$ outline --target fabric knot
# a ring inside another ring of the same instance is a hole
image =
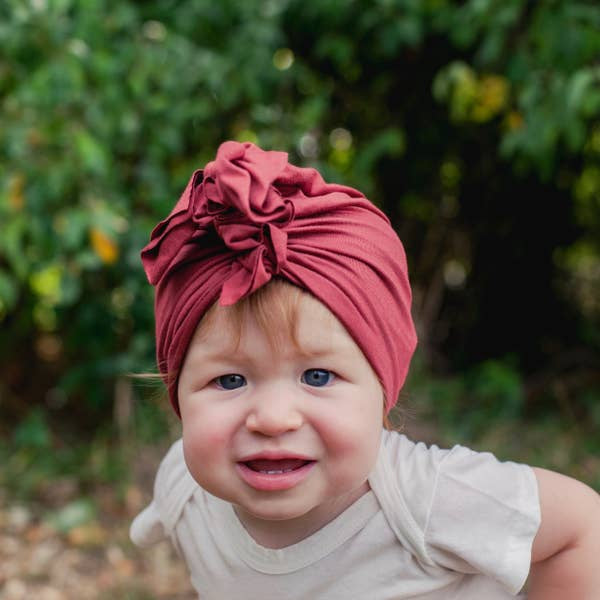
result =
[[[273,274],[279,274],[281,270],[285,267],[287,260],[287,243],[288,237],[286,231],[272,224],[263,224],[262,231],[263,242],[267,250],[266,254],[271,265],[271,270]]]
[[[219,301],[223,305],[231,305],[254,291],[268,282],[275,275],[279,274],[285,266],[287,261],[287,233],[275,225],[267,223],[257,228],[255,224],[242,225],[236,222],[235,226],[228,228],[226,224],[219,227],[223,239],[228,246],[241,252],[232,266],[231,275],[224,283]]]
[[[263,153],[256,156],[252,148],[242,152],[245,147],[239,144],[225,144],[225,148],[220,150],[216,160],[208,164],[204,170],[196,174],[191,192],[190,211],[193,223],[201,230],[212,226],[227,248],[235,254],[235,263],[232,267],[230,279],[224,283],[220,302],[230,304],[250,293],[265,283],[285,266],[287,254],[287,235],[285,228],[293,221],[295,213],[293,202],[283,194],[290,191],[288,186],[279,190],[277,179],[288,160],[281,161],[283,153],[272,153],[280,170],[274,169],[270,161],[264,162]]]

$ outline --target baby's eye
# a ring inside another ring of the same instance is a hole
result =
[[[221,389],[230,390],[236,389],[245,385],[246,381],[244,377],[238,374],[228,374],[226,375],[220,376],[214,379],[215,384]]]
[[[331,371],[323,369],[309,369],[303,372],[301,377],[301,381],[306,384],[316,387],[320,387],[326,385],[332,381],[335,376]]]

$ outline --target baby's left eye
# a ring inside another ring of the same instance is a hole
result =
[[[324,386],[332,382],[335,376],[331,371],[323,369],[309,369],[303,372],[301,377],[301,381],[306,384],[311,386],[318,387]]]

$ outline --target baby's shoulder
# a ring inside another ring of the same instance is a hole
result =
[[[506,466],[510,468],[515,464],[509,461],[502,462],[492,453],[485,451],[477,451],[458,444],[448,448],[441,448],[435,444],[427,444],[421,441],[413,441],[405,435],[396,431],[385,431],[382,435],[382,449],[396,472],[400,471],[412,477],[421,473],[429,479],[432,474],[436,474],[441,471],[447,472],[486,468],[492,470]]]
[[[476,451],[461,445],[456,445],[447,449],[410,440],[407,436],[394,431],[385,431],[383,435],[380,462],[384,462],[387,469],[386,475],[394,480],[398,489],[419,523],[424,526],[433,506],[440,508],[452,506],[451,497],[458,498],[461,503],[467,495],[477,494],[481,497],[509,503],[524,490],[528,493],[535,487],[533,473],[529,466],[509,461],[501,461],[493,453]]]
[[[439,465],[443,460],[453,449],[443,449],[434,444],[429,445],[421,441],[414,441],[402,433],[392,430],[384,430],[382,434],[382,450],[387,456],[394,467],[404,467],[426,469],[437,469]]]
[[[451,450],[442,449],[435,445],[428,445],[423,442],[410,440],[407,436],[396,431],[384,430],[382,434],[380,452],[375,466],[369,478],[369,482],[385,512],[394,514],[399,513],[402,521],[411,524],[412,533],[408,536],[414,541],[413,545],[421,546],[417,540],[422,537],[432,500],[434,496],[440,468]]]
[[[523,586],[529,568],[531,545],[540,523],[540,511],[536,478],[530,466],[509,461],[501,461],[490,452],[480,452],[458,445],[448,449],[413,441],[396,432],[384,432],[377,466],[370,480],[390,524],[405,547],[409,547],[423,564],[438,565],[450,570],[468,573],[481,573],[502,583],[513,594]]]

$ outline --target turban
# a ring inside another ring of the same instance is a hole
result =
[[[288,163],[288,154],[276,151],[264,151],[253,144],[228,141],[219,146],[216,159],[194,173],[169,216],[154,228],[149,244],[142,250],[142,260],[148,280],[155,288],[156,347],[158,367],[166,381],[173,406],[178,413],[177,378],[192,336],[201,318],[215,301],[228,306],[249,295],[275,277],[282,278],[306,290],[323,303],[341,322],[361,349],[383,385],[386,401],[386,412],[394,405],[405,378],[416,343],[416,336],[410,312],[411,295],[404,250],[387,217],[358,191],[350,187],[327,183],[315,169],[297,167]]]

